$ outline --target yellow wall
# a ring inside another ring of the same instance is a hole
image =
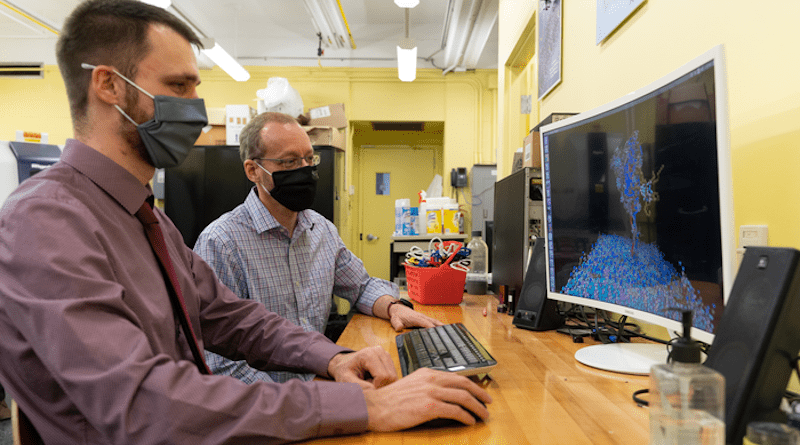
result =
[[[765,224],[769,226],[769,245],[800,248],[800,176],[796,172],[800,162],[800,89],[796,74],[800,68],[800,60],[791,49],[792,42],[800,42],[800,29],[795,20],[800,14],[800,2],[780,0],[763,9],[769,20],[755,20],[753,7],[744,4],[733,7],[729,1],[648,0],[601,45],[595,45],[596,0],[563,1],[562,81],[539,105],[539,116],[545,117],[554,112],[578,112],[590,110],[655,81],[716,45],[724,44],[727,61],[730,136],[736,225]],[[535,15],[535,3],[522,0],[501,0],[499,64],[503,66],[528,20]],[[502,158],[507,162],[519,142],[506,143],[499,141],[498,146],[503,148]],[[515,120],[501,117],[498,128],[503,132],[516,126]],[[504,73],[498,73],[498,90],[509,91]],[[528,94],[536,95],[534,82]],[[498,100],[516,101],[518,96]],[[511,169],[505,168],[500,171],[506,176]]]
[[[57,66],[45,66],[43,79],[0,79],[0,140],[15,140],[17,130],[48,133],[48,142],[54,144],[63,144],[67,138],[72,137],[72,128],[65,88]]]
[[[267,87],[269,77],[285,77],[301,96],[306,109],[333,103],[344,103],[349,121],[444,121],[444,158],[441,167],[442,174],[456,167],[470,167],[473,163],[494,163],[497,95],[495,70],[488,70],[442,75],[440,70],[420,69],[414,82],[399,82],[395,69],[304,68],[248,67],[252,78],[246,82],[236,82],[219,69],[201,71],[202,84],[197,88],[207,107],[223,107],[227,104],[247,104],[256,108],[256,91]],[[49,143],[62,144],[72,133],[66,96],[60,74],[55,66],[47,66],[44,79],[24,80],[0,79],[0,140],[14,140],[16,130],[40,131],[49,133]],[[352,246],[358,234],[358,221],[351,220],[351,196],[343,192],[340,203],[340,231],[347,245]],[[354,185],[352,150],[348,150],[345,159],[345,185]],[[445,181],[444,196],[451,196],[449,181]],[[428,184],[421,184],[421,189],[427,188]]]

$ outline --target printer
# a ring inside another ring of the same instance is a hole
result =
[[[14,191],[21,182],[57,162],[61,155],[61,148],[57,145],[15,141],[0,141],[0,205]]]

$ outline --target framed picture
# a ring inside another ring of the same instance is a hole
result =
[[[597,46],[610,35],[629,16],[642,4],[647,0],[597,0],[596,40]]]
[[[562,33],[562,0],[538,0],[539,31],[538,42],[539,51],[538,76],[538,100],[542,99],[556,86],[561,82]]]

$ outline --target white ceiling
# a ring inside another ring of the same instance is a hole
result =
[[[392,0],[340,0],[357,49],[327,49],[321,58],[317,58],[318,38],[302,0],[173,0],[173,4],[206,36],[214,39],[243,65],[269,66],[384,67],[396,67],[396,46],[405,33],[404,10],[396,6]],[[41,62],[55,65],[54,46],[58,36],[4,5],[5,3],[59,31],[65,18],[80,1],[74,0],[3,0],[0,4],[0,62]],[[409,36],[416,42],[418,49],[418,68],[431,68],[444,69],[441,48],[446,9],[451,1],[459,3],[463,0],[421,0],[418,6],[410,10],[410,23]],[[475,68],[497,69],[497,27],[495,23]]]

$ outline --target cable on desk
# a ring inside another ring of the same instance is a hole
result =
[[[632,396],[633,400],[637,403],[638,406],[642,406],[649,407],[649,401],[643,399],[639,397],[638,396],[642,394],[646,394],[649,393],[649,389],[645,388],[647,389],[641,389],[634,392]]]

